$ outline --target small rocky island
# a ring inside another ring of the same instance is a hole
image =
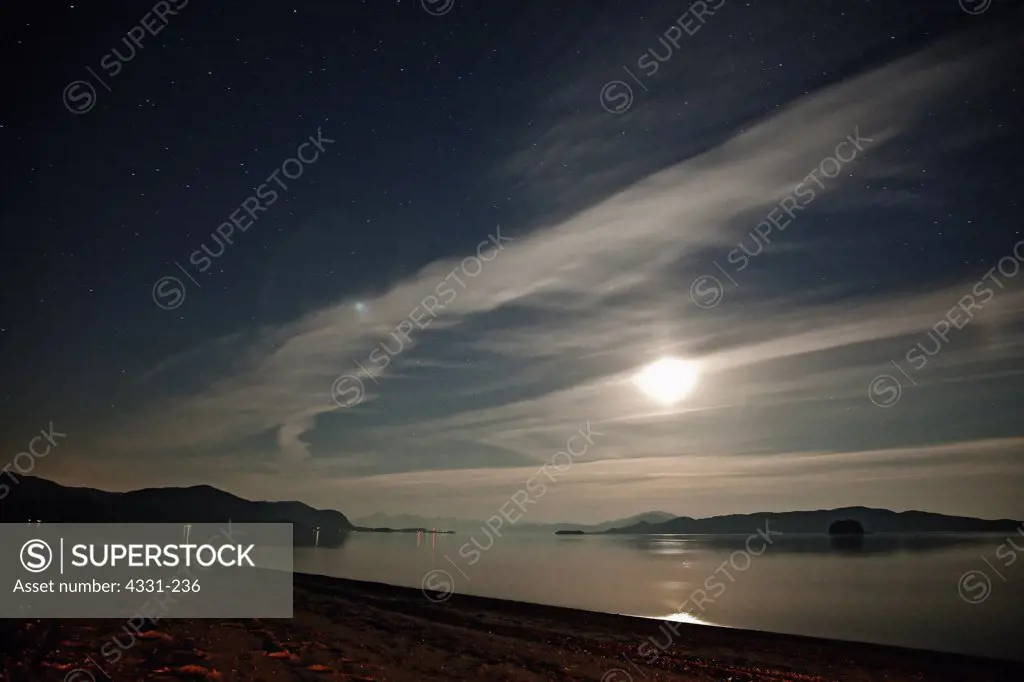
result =
[[[864,535],[864,530],[859,521],[848,519],[833,521],[829,527],[828,531],[829,535],[855,535],[860,536]]]
[[[585,532],[581,530],[559,530],[555,532],[555,535],[585,535]]]

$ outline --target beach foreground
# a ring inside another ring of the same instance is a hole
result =
[[[119,620],[46,620],[0,621],[0,680],[15,682],[23,680],[82,682],[113,680],[348,680],[408,682],[451,680],[640,682],[644,680],[758,681],[881,680],[1003,680],[1016,678],[1020,663],[922,651],[684,624],[679,626],[673,644],[649,665],[636,650],[650,636],[664,643],[659,621],[458,595],[438,604],[428,600],[420,590],[315,576],[295,574],[295,617],[290,620],[162,620],[132,640]],[[100,652],[119,651],[119,661]],[[115,635],[124,650],[110,644]]]

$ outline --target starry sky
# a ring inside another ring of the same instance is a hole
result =
[[[9,469],[107,489],[206,483],[255,499],[297,499],[357,516],[378,512],[487,518],[547,465],[546,492],[528,511],[529,521],[600,521],[658,508],[688,516],[862,505],[996,517],[1024,518],[1024,273],[1019,166],[1022,146],[1021,4],[1007,0],[755,2],[378,0],[115,3],[7,3],[0,11],[9,76],[0,110],[3,240],[0,259],[0,465],[12,461],[42,429],[66,433],[48,453]],[[637,370],[666,355],[700,368],[695,391],[673,406],[657,405],[630,382]]]

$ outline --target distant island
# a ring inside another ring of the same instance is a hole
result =
[[[444,534],[452,534],[456,531],[444,529],[412,528],[398,528],[380,527],[374,528],[357,526],[353,528],[355,532],[393,533],[421,533]]]
[[[586,535],[585,531],[581,530],[558,530],[553,534],[558,535]]]
[[[699,519],[681,517],[658,523],[642,522],[605,531],[609,534],[704,534],[715,535],[748,534],[768,525],[771,530],[787,534],[823,534],[828,530],[831,534],[833,523],[841,522],[840,528],[852,528],[851,522],[857,525],[863,535],[863,528],[870,528],[872,533],[900,533],[904,534],[1013,532],[1022,522],[1009,519],[990,520],[918,511],[895,512],[890,510],[861,507],[849,507],[830,510],[771,512],[726,515]]]
[[[830,535],[864,535],[864,529],[860,522],[852,519],[843,519],[832,522],[827,530]]]
[[[357,527],[376,528],[440,528],[467,533],[479,533],[486,520],[469,518],[420,516],[413,514],[395,514],[375,513],[352,520]],[[578,530],[587,533],[596,533],[615,528],[628,526],[645,521],[649,523],[658,523],[677,518],[677,514],[661,511],[650,511],[626,517],[591,524],[556,522],[531,522],[525,518],[516,523],[502,526],[501,533],[541,533],[550,534],[560,530]]]

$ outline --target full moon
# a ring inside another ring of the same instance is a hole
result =
[[[633,382],[642,393],[655,402],[665,406],[672,406],[690,394],[696,386],[699,375],[698,364],[671,357],[664,357],[647,366],[633,377]]]

